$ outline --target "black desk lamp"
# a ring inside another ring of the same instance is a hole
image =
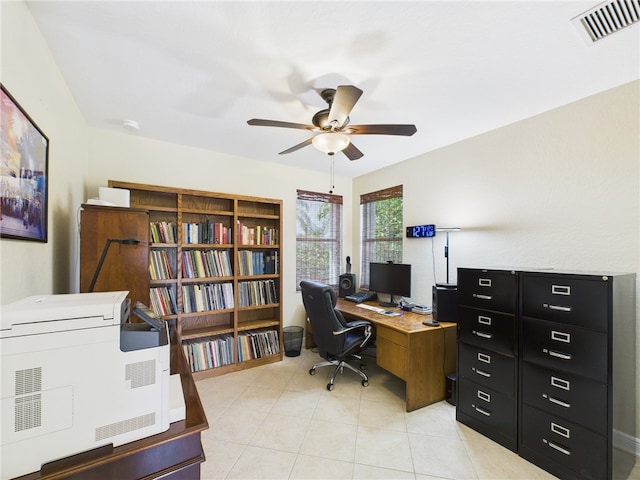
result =
[[[139,245],[140,241],[136,239],[132,238],[128,238],[124,239],[107,239],[106,243],[103,250],[92,279],[90,284],[88,288],[88,292],[92,292],[100,272],[109,249],[112,243],[116,243],[124,245]]]
[[[436,227],[435,231],[444,231],[446,234],[446,241],[444,251],[444,255],[446,259],[446,284],[449,284],[449,232],[461,231],[461,227]]]

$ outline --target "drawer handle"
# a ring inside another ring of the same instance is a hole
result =
[[[550,380],[550,384],[555,387],[570,391],[570,382],[553,376],[551,376]]]
[[[562,342],[567,343],[571,343],[571,338],[570,340],[571,335],[568,333],[556,331],[551,330],[551,339],[553,340]]]
[[[477,397],[480,399],[489,403],[491,402],[491,395],[485,392],[478,390],[477,393]]]
[[[550,447],[566,455],[570,456],[571,454],[571,452],[569,450],[562,447],[552,442],[548,442],[545,440],[544,440],[549,446]]]
[[[570,296],[571,294],[571,287],[569,286],[556,285],[552,285],[552,294]]]
[[[488,295],[477,294],[473,294],[473,297],[484,300],[491,300],[492,298],[492,296]]]
[[[480,353],[477,354],[477,359],[482,362],[489,364],[491,363],[491,356],[486,354]]]
[[[551,431],[568,439],[570,438],[570,429],[566,428],[553,422],[551,424]]]
[[[474,367],[473,371],[479,375],[483,376],[484,377],[489,378],[492,376],[491,373],[483,371],[484,370],[475,369]]]
[[[560,352],[558,352],[553,350],[549,350],[543,349],[543,352],[548,354],[553,357],[565,360],[569,360],[573,357],[569,354],[567,354]]]
[[[488,333],[474,330],[472,333],[479,337],[487,339],[490,339],[494,336],[490,333]]]
[[[492,324],[492,320],[491,317],[490,317],[479,315],[478,318],[478,323],[484,325],[490,326]]]
[[[547,394],[543,394],[543,397],[547,399],[550,402],[563,407],[566,408],[570,408],[571,406],[570,404],[560,400],[553,397],[547,396]]]
[[[563,312],[567,312],[567,313],[572,311],[571,307],[562,306],[550,304],[543,304],[543,305],[551,310]]]
[[[489,279],[479,278],[479,286],[487,287],[491,287],[492,282],[491,279]]]
[[[474,405],[474,409],[478,412],[485,416],[490,417],[492,413],[482,408],[475,406]]]

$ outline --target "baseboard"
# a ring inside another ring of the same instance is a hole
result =
[[[634,437],[624,432],[617,430],[613,430],[613,443],[614,447],[627,453],[635,456],[640,458],[640,438]]]

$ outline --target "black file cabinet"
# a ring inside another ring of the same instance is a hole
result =
[[[459,268],[458,273],[459,305],[457,329],[458,335],[458,394],[456,416],[458,420],[513,451],[517,451],[517,327],[516,321],[518,292],[517,273],[510,271],[472,269]]]
[[[636,414],[638,407],[636,397],[636,274],[595,274],[524,270],[499,270],[458,268],[459,303],[458,340],[458,400],[456,414],[458,420],[513,451],[533,463],[562,479],[626,479],[635,463]]]
[[[621,441],[613,435],[635,437],[636,414],[635,391],[635,275],[594,275],[530,272],[522,272],[520,276],[520,372],[519,455],[563,479],[601,479],[626,478],[635,460],[634,455],[616,447]]]

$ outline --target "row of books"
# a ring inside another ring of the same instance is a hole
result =
[[[220,222],[208,222],[194,223],[183,223],[183,242],[187,244],[227,244],[232,243],[232,229]]]
[[[182,252],[182,274],[184,278],[197,278],[214,277],[233,276],[229,251],[225,250],[186,250]]]
[[[173,315],[178,311],[176,298],[174,289],[170,287],[155,287],[150,289],[150,302],[153,310],[158,316]]]
[[[206,337],[195,340],[188,340],[183,343],[183,349],[192,372],[196,372],[227,365],[234,363],[233,337],[230,333],[211,337]],[[278,333],[275,329],[274,330],[258,331],[244,332],[238,335],[237,341],[238,349],[238,361],[241,362],[273,355],[279,354],[280,348]]]
[[[184,352],[192,372],[195,372],[231,364],[234,362],[233,357],[233,336],[228,334],[213,337],[209,337],[196,340],[190,340],[183,343]]]
[[[177,243],[177,228],[175,224],[176,223],[163,221],[156,222],[151,222],[150,227],[151,239],[152,243]]]
[[[183,299],[182,301],[184,313],[198,312],[234,308],[234,300],[232,283],[228,282],[224,283],[213,283],[205,284],[183,285],[182,290]]]
[[[238,266],[240,275],[251,275],[274,274],[278,273],[278,251],[258,251],[240,250],[238,253]]]
[[[267,280],[258,280],[242,282],[238,282],[238,303],[240,307],[259,305],[265,305],[278,303],[278,298],[275,281],[272,278]]]
[[[264,226],[257,226],[253,227],[245,225],[238,221],[237,231],[239,244],[248,245],[275,245],[279,244],[279,239],[278,230],[275,228]]]
[[[149,272],[151,280],[161,280],[174,278],[173,270],[169,258],[167,250],[150,250],[149,255],[150,258],[149,263]]]
[[[238,336],[238,354],[240,362],[277,354],[280,352],[280,348],[277,330],[266,330],[268,331],[248,332],[244,332]]]

